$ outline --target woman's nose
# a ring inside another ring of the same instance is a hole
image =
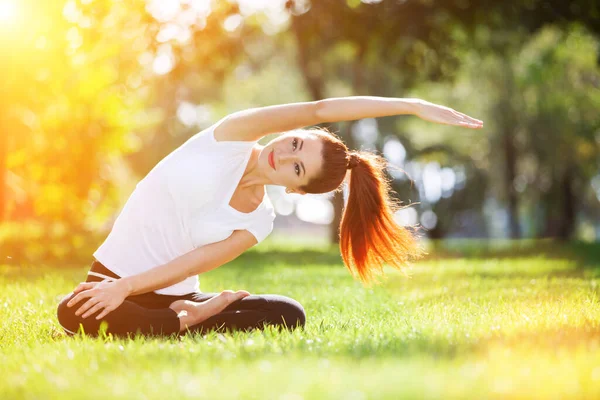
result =
[[[282,154],[280,157],[280,162],[287,163],[285,162],[295,161],[297,157],[296,155],[290,154]]]

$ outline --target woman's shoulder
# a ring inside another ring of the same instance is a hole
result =
[[[215,123],[208,128],[209,134],[215,143],[221,143],[239,145],[247,145],[252,146],[259,141],[257,140],[243,140],[230,129],[224,129],[223,122],[228,118],[226,116]]]
[[[255,146],[258,141],[249,141],[229,140],[220,136],[215,136],[215,129],[222,120],[221,120],[195,134],[185,141],[181,146],[181,148],[194,148],[197,150],[209,150],[213,152],[226,152],[243,153]]]

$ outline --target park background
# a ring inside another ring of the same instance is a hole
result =
[[[335,248],[345,193],[300,196],[285,193],[282,187],[267,187],[278,216],[272,236],[240,259],[261,267],[260,278],[250,277],[234,262],[231,275],[220,271],[203,279],[202,290],[211,291],[242,283],[274,291],[301,294],[302,288],[343,283],[346,296],[363,296],[366,290],[404,290],[407,297],[392,303],[413,304],[419,311],[430,288],[444,298],[455,285],[460,289],[452,300],[457,309],[476,301],[477,294],[506,300],[520,298],[522,285],[531,296],[522,307],[539,306],[540,325],[526,312],[526,329],[500,310],[486,308],[485,335],[470,331],[471,321],[449,318],[443,336],[415,335],[415,324],[403,334],[385,330],[404,345],[366,342],[347,354],[401,354],[401,349],[450,357],[434,373],[438,387],[423,397],[461,398],[470,387],[463,373],[449,378],[444,367],[461,365],[481,378],[454,355],[492,338],[511,349],[519,340],[542,345],[540,352],[515,358],[498,351],[508,377],[495,386],[477,381],[481,396],[526,397],[532,394],[512,379],[507,366],[515,362],[546,363],[549,380],[552,365],[566,365],[547,349],[566,344],[569,371],[561,370],[565,377],[586,376],[579,386],[547,386],[547,396],[600,394],[599,342],[597,275],[600,255],[600,4],[593,0],[521,0],[508,2],[485,0],[312,0],[131,0],[0,0],[0,262],[4,291],[0,307],[5,318],[0,333],[7,356],[3,363],[17,389],[10,396],[24,396],[33,387],[62,387],[21,371],[13,345],[46,346],[44,337],[62,338],[53,316],[53,305],[82,278],[96,248],[101,244],[135,185],[156,163],[192,136],[227,114],[247,108],[354,95],[420,98],[450,107],[484,121],[484,129],[472,130],[424,122],[413,116],[399,116],[323,125],[343,138],[349,148],[376,151],[390,162],[389,176],[396,197],[407,206],[395,215],[399,225],[418,225],[430,257],[416,266],[412,282],[395,275],[380,289],[366,289],[352,282]],[[17,337],[14,326],[31,326],[38,295],[45,300],[37,334],[23,328]],[[330,315],[312,292],[301,301],[325,320]],[[309,328],[306,341],[285,341],[302,358],[308,341],[316,341]],[[363,388],[350,392],[355,397],[377,393],[395,398],[398,392]],[[313,267],[302,280],[296,269],[314,264],[329,266],[321,277]],[[388,312],[360,300],[375,319]],[[442,388],[451,380],[466,383],[448,394]],[[282,283],[288,271],[300,287]],[[485,285],[483,277],[492,277],[499,292]],[[424,373],[431,365],[420,359],[416,369]],[[405,394],[424,395],[416,383]],[[465,343],[455,338],[460,334],[473,335]],[[114,395],[134,396],[122,387]],[[432,320],[440,309],[430,302]],[[562,319],[574,311],[575,324]],[[80,350],[97,345],[75,342]],[[341,388],[330,395],[348,398]],[[280,277],[268,268],[278,264]],[[509,331],[497,319],[507,318]],[[309,369],[322,364],[306,361]],[[347,331],[348,324],[331,328]],[[476,281],[456,280],[464,275]]]

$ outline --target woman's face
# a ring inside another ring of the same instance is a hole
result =
[[[312,178],[317,176],[321,170],[322,160],[321,153],[323,145],[317,136],[302,132],[291,132],[280,136],[267,144],[263,149],[259,157],[259,162],[264,169],[274,185],[281,185],[293,190],[297,193],[305,193],[298,189],[298,188],[307,184]]]

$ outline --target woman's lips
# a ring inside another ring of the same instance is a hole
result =
[[[274,159],[274,151],[271,151],[271,152],[268,157],[268,160],[271,167],[275,170]]]

